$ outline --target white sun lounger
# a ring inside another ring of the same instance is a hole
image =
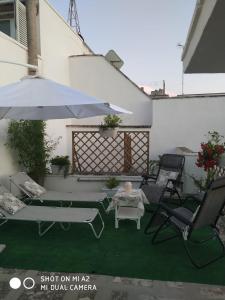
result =
[[[56,207],[36,206],[28,205],[13,215],[10,214],[1,209],[0,208],[0,212],[3,213],[4,217],[0,218],[0,225],[2,225],[8,221],[12,220],[21,221],[30,221],[38,223],[38,232],[39,236],[43,236],[54,224],[59,223],[62,229],[66,230],[70,227],[66,227],[65,224],[69,225],[72,223],[85,223],[90,226],[95,237],[98,239],[100,238],[104,228],[104,223],[98,209],[92,208],[72,208]],[[93,224],[94,221],[97,216],[99,216],[101,223],[101,228],[99,232],[97,232]],[[46,222],[48,224],[46,227]]]
[[[37,222],[38,226],[38,232],[39,236],[43,236],[55,223],[60,223],[61,229],[68,230],[71,223],[85,223],[90,226],[95,237],[99,239],[103,231],[104,227],[104,223],[100,213],[98,209],[94,208],[82,208],[60,207],[52,207],[27,205],[27,206],[23,208],[17,212],[13,215],[8,213],[4,210],[0,208],[0,213],[2,213],[4,217],[0,217],[0,226],[10,220],[25,221],[30,221]],[[97,216],[101,222],[101,229],[97,232],[93,224]],[[0,195],[4,194],[9,192],[4,186],[0,186]],[[66,222],[67,226],[64,226]],[[46,227],[46,222],[48,224]]]
[[[33,200],[38,200],[42,202],[45,201],[59,201],[62,207],[63,202],[70,202],[70,206],[74,202],[89,202],[96,203],[100,204],[103,208],[105,210],[107,209],[104,205],[104,201],[107,197],[107,193],[87,192],[66,192],[52,191],[50,190],[43,194],[39,197],[35,197],[28,191],[24,188],[24,183],[27,181],[33,181],[27,174],[23,172],[20,172],[16,174],[11,176],[10,177],[10,182],[12,183],[30,199]]]

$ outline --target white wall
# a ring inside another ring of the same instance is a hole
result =
[[[123,120],[123,125],[129,125],[150,126],[152,122],[152,105],[150,97],[145,94],[121,72],[114,67],[106,60],[104,56],[98,55],[90,55],[86,56],[75,56],[70,58],[70,66],[71,86],[99,99],[101,99],[122,107],[133,112],[133,115],[120,115]],[[103,119],[103,117],[96,117],[84,120],[80,120],[79,119],[79,124],[86,124],[99,125]],[[72,124],[77,124],[78,121],[74,120]]]
[[[70,86],[69,63],[69,56],[72,55],[87,54],[91,53],[90,49],[84,44],[82,40],[70,27],[65,21],[49,4],[46,0],[40,0],[40,25],[41,47],[41,55],[43,63],[42,71],[42,75],[63,84]],[[66,128],[66,124],[71,123],[71,120],[52,120],[47,122],[47,131],[51,139],[57,139],[60,135],[62,138],[56,150],[56,154],[67,154],[66,146],[68,142]]]
[[[46,0],[40,0],[40,5],[39,9],[40,15],[40,19],[41,55],[43,62],[42,74],[63,84],[70,85],[69,66],[69,55],[87,54],[91,53],[89,48],[86,47],[82,40],[70,27],[65,21],[49,4]]]
[[[21,45],[11,38],[4,34],[5,33],[0,32],[0,60],[9,60],[22,63],[27,63],[27,52],[25,47]],[[8,121],[4,120],[0,120],[0,158],[1,156],[0,163],[0,176],[3,175],[9,174],[15,171],[16,169],[15,161],[13,160],[9,151],[5,146],[7,135]],[[14,65],[0,63],[0,86],[10,83],[19,79],[27,74],[26,68],[21,67]]]
[[[197,157],[197,153],[200,150],[200,143],[207,140],[206,134],[210,131],[218,131],[221,135],[225,136],[225,120],[224,116],[225,108],[225,96],[215,97],[201,97],[183,98],[163,99],[153,100],[153,125],[151,130],[150,157],[152,159],[157,159],[159,154],[168,153],[176,153],[176,147],[186,147],[195,152],[186,156],[186,159],[184,173],[184,188],[185,192],[190,192],[197,191],[190,176],[200,177],[204,176],[204,172],[195,165]]]
[[[102,189],[106,188],[105,185],[107,179],[108,181],[108,176],[89,176],[71,175],[65,178],[62,176],[54,175],[50,175],[52,176],[46,176],[45,181],[45,187],[49,190],[61,191],[65,191],[76,192],[74,191],[83,192],[94,192],[92,191],[98,192],[102,192]],[[131,181],[134,188],[138,188],[142,179],[141,177],[137,176],[117,176],[118,181],[120,182],[120,186],[121,186],[125,183],[123,182]]]
[[[184,146],[196,152],[200,149],[200,143],[206,139],[205,135],[210,131],[215,130],[219,132],[220,134],[225,136],[225,96],[218,97],[205,97],[181,98],[165,99],[153,100],[153,123],[151,133],[150,156],[155,159],[158,155],[166,152],[171,153],[175,152],[176,147]]]
[[[9,60],[22,63],[27,63],[27,51],[26,47],[23,46],[13,39],[1,32],[0,33],[0,60]],[[0,63],[0,86],[10,83],[19,79],[27,74],[27,70],[26,68],[10,64],[6,64]]]
[[[39,15],[40,13],[40,33],[41,55],[39,58],[39,73],[42,75],[66,85],[70,85],[69,74],[69,55],[91,53],[90,49],[86,46],[80,38],[45,0],[40,0]],[[8,36],[0,32],[0,60],[7,60],[22,63],[27,63],[27,48]],[[0,175],[13,173],[16,169],[15,162],[12,158],[9,150],[5,147],[7,127],[8,121],[0,121],[0,153],[1,157],[0,168]],[[0,86],[14,82],[27,75],[27,69],[23,67],[7,64],[0,63]],[[48,122],[48,133],[52,138],[56,138],[61,135],[64,136],[58,148],[58,151],[64,152],[64,146],[66,142],[66,129],[65,125],[70,121],[66,120],[55,120]]]
[[[151,99],[146,95],[126,77],[105,60],[104,56],[96,55],[98,56],[89,55],[84,56],[72,56],[70,59],[70,80],[71,86],[89,95],[109,102],[122,107],[133,112],[133,115],[120,115],[123,121],[122,125],[130,126],[134,125],[143,126],[150,126],[152,118],[152,106]],[[53,126],[52,137],[54,132],[60,133],[64,137],[56,151],[56,154],[66,154],[72,157],[72,131],[77,129],[74,127],[70,127],[66,128],[62,126],[57,132]],[[100,125],[104,117],[95,117],[77,120],[76,119],[66,120],[64,124],[71,125]],[[97,129],[83,128],[79,128],[79,130],[95,130]],[[59,128],[58,124],[55,125]]]

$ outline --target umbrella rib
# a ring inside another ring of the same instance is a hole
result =
[[[72,118],[73,117],[75,116],[71,109],[66,105],[65,107],[66,107],[68,111],[72,114]]]

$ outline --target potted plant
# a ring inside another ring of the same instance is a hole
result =
[[[101,136],[104,137],[111,137],[115,138],[118,130],[119,125],[123,122],[122,121],[120,117],[116,115],[107,115],[104,119],[104,123],[101,123],[99,130]]]
[[[69,156],[56,156],[50,160],[52,172],[52,174],[59,175],[64,175],[65,178],[67,176],[69,172],[70,164]]]
[[[117,188],[119,185],[120,181],[115,177],[111,177],[106,181],[105,186],[107,188],[103,188],[103,192],[104,191],[106,192],[108,197],[110,198],[114,195],[117,190]]]

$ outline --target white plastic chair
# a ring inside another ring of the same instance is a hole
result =
[[[137,225],[137,229],[140,230],[140,221],[143,214],[142,213],[139,207],[138,207],[140,202],[136,199],[132,200],[132,203],[131,201],[127,201],[124,199],[122,200],[117,200],[115,206],[115,228],[118,229],[119,227],[119,221],[127,219],[136,221]]]

